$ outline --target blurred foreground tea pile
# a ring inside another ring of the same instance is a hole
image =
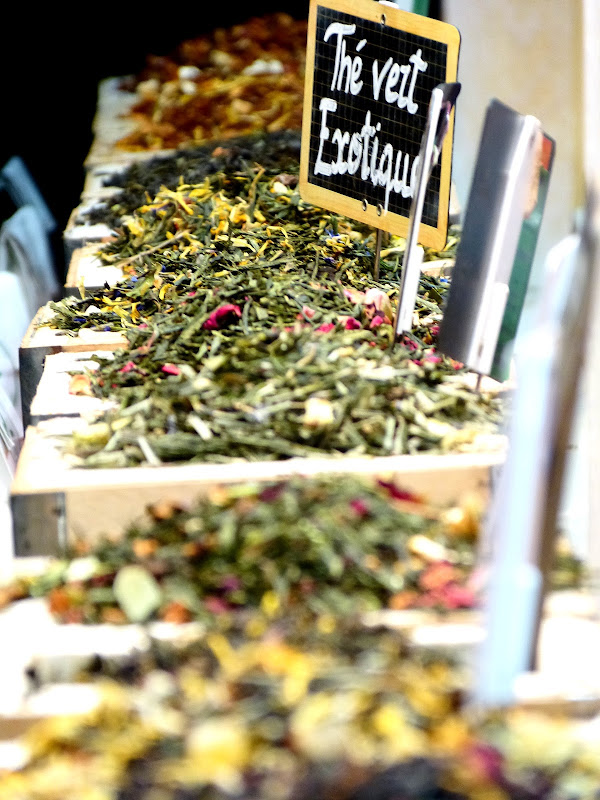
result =
[[[57,798],[68,788],[81,796],[116,798],[191,798],[207,792],[216,797],[299,797],[325,791],[337,798],[377,794],[415,798],[588,798],[599,777],[597,726],[536,709],[521,708],[481,715],[468,705],[472,666],[456,646],[418,646],[393,621],[397,611],[445,615],[461,609],[466,613],[479,603],[475,565],[482,510],[475,502],[438,513],[392,483],[348,477],[342,482],[328,478],[216,487],[199,503],[177,508],[163,504],[150,507],[145,521],[93,547],[83,541],[74,546],[71,558],[55,561],[34,577],[23,577],[4,590],[4,603],[18,603],[25,595],[44,597],[58,623],[128,625],[160,621],[172,629],[149,628],[147,643],[124,655],[90,653],[71,679],[95,691],[94,709],[72,715],[53,715],[30,726],[17,747],[18,765],[0,770],[3,798]],[[556,583],[578,586],[581,565],[557,559]],[[30,675],[39,690],[45,674],[32,668]]]

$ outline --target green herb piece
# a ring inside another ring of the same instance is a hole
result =
[[[163,598],[161,589],[153,575],[140,565],[128,564],[119,569],[114,579],[113,587],[114,597],[130,622],[146,622],[160,606]]]

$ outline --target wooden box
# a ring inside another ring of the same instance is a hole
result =
[[[122,531],[127,524],[141,517],[147,506],[160,501],[187,502],[209,486],[242,481],[256,482],[299,476],[358,474],[391,478],[407,490],[422,496],[431,504],[443,506],[458,502],[466,495],[478,495],[485,503],[497,471],[504,462],[505,451],[438,455],[425,454],[377,457],[318,457],[220,464],[204,463],[169,464],[109,469],[87,469],[73,465],[73,459],[64,453],[64,441],[81,421],[77,416],[47,418],[27,429],[11,489],[15,551],[18,556],[53,555],[61,552],[66,543],[82,536],[91,541],[103,534]]]
[[[59,330],[45,325],[52,317],[54,313],[48,303],[37,311],[27,330],[19,348],[19,368],[23,424],[26,428],[31,422],[30,416],[31,404],[39,385],[47,356],[60,353],[73,353],[94,351],[108,351],[127,346],[127,340],[119,333],[91,330],[84,327],[76,334]]]
[[[109,226],[104,223],[93,224],[81,221],[82,213],[89,210],[91,206],[96,205],[101,201],[97,200],[81,204],[72,211],[62,235],[66,263],[69,264],[78,249],[91,245],[100,246],[102,242],[114,237],[115,233]]]

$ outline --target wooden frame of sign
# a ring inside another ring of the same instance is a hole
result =
[[[368,0],[311,0],[308,25],[307,58],[299,189],[304,200],[392,233],[405,236],[408,229],[411,197],[416,172],[415,165],[426,123],[431,93],[438,84],[456,82],[460,36],[455,26]],[[425,246],[442,247],[446,242],[451,182],[451,168],[454,113],[452,114],[439,161],[432,174],[427,192],[418,241]]]

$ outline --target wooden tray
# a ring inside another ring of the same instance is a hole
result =
[[[30,423],[17,467],[12,496],[16,552],[23,555],[54,553],[60,545],[56,528],[38,523],[51,506],[50,518],[64,518],[65,537],[70,538],[86,531],[86,516],[90,521],[89,535],[94,535],[94,518],[102,527],[103,513],[90,514],[90,510],[97,501],[99,513],[104,508],[118,528],[128,521],[124,516],[132,509],[142,510],[149,503],[160,498],[180,500],[205,482],[267,479],[299,474],[317,474],[332,472],[394,473],[409,490],[428,495],[436,502],[446,503],[456,500],[463,491],[488,489],[491,469],[504,462],[506,441],[502,435],[493,438],[494,451],[438,455],[421,454],[392,457],[323,457],[218,465],[204,463],[118,469],[87,470],[73,464],[79,463],[61,454],[60,439],[104,406],[105,401],[69,393],[69,371],[83,371],[92,353],[105,357],[118,346],[127,344],[112,334],[97,351],[73,344],[73,349],[45,355],[40,378],[26,414]],[[503,391],[511,387],[485,378],[482,390]],[[119,487],[115,496],[124,498],[122,503],[108,500],[113,488]],[[475,386],[476,375],[465,375],[465,385]],[[75,512],[75,502],[80,502],[80,510]]]
[[[97,249],[103,242],[115,237],[115,231],[104,223],[92,224],[79,222],[83,212],[89,211],[90,207],[99,204],[100,200],[82,203],[72,211],[62,235],[66,263],[69,263],[78,249],[95,244]]]
[[[80,296],[83,289],[93,292],[101,290],[106,283],[110,286],[116,285],[123,277],[123,272],[121,268],[103,264],[97,255],[103,241],[99,238],[96,243],[89,243],[84,246],[78,246],[71,254],[64,286],[64,292],[66,296]]]
[[[81,195],[81,202],[85,204],[93,202],[101,202],[121,191],[121,187],[110,185],[105,185],[105,181],[117,173],[125,170],[127,165],[117,162],[107,163],[103,163],[95,165],[86,170],[83,189]]]
[[[27,330],[19,348],[19,368],[23,424],[25,428],[31,423],[30,414],[31,403],[39,385],[47,356],[59,353],[76,353],[94,351],[110,351],[127,346],[127,339],[117,332],[96,331],[85,328],[81,329],[76,335],[43,325],[52,319],[54,313],[48,303],[37,311]]]
[[[151,156],[172,154],[175,150],[130,151],[117,147],[118,140],[135,130],[135,124],[127,115],[138,98],[137,94],[122,91],[118,88],[124,77],[110,77],[101,81],[98,85],[98,96],[96,113],[92,125],[92,129],[94,136],[92,144],[84,163],[85,167],[91,167],[108,162],[124,164]]]
[[[326,457],[296,458],[275,461],[239,462],[225,464],[193,463],[106,469],[84,469],[64,452],[64,441],[82,421],[72,416],[47,419],[27,429],[11,488],[15,551],[17,556],[52,555],[60,553],[67,542],[82,536],[91,541],[106,533],[119,533],[131,522],[141,517],[147,505],[159,502],[186,502],[207,488],[229,483],[265,481],[300,476],[359,474],[372,477],[385,476],[392,479],[407,490],[422,496],[432,505],[446,506],[458,502],[467,495],[477,495],[486,503],[497,470],[504,462],[505,452],[434,455],[424,454],[376,457]]]
[[[70,372],[97,368],[97,363],[89,360],[90,352],[71,350],[47,355],[38,386],[30,404],[29,413],[30,424],[34,425],[43,420],[59,416],[85,417],[113,406],[113,402],[94,397],[71,394],[69,388],[71,377]],[[110,357],[110,351],[102,351],[105,357]]]

